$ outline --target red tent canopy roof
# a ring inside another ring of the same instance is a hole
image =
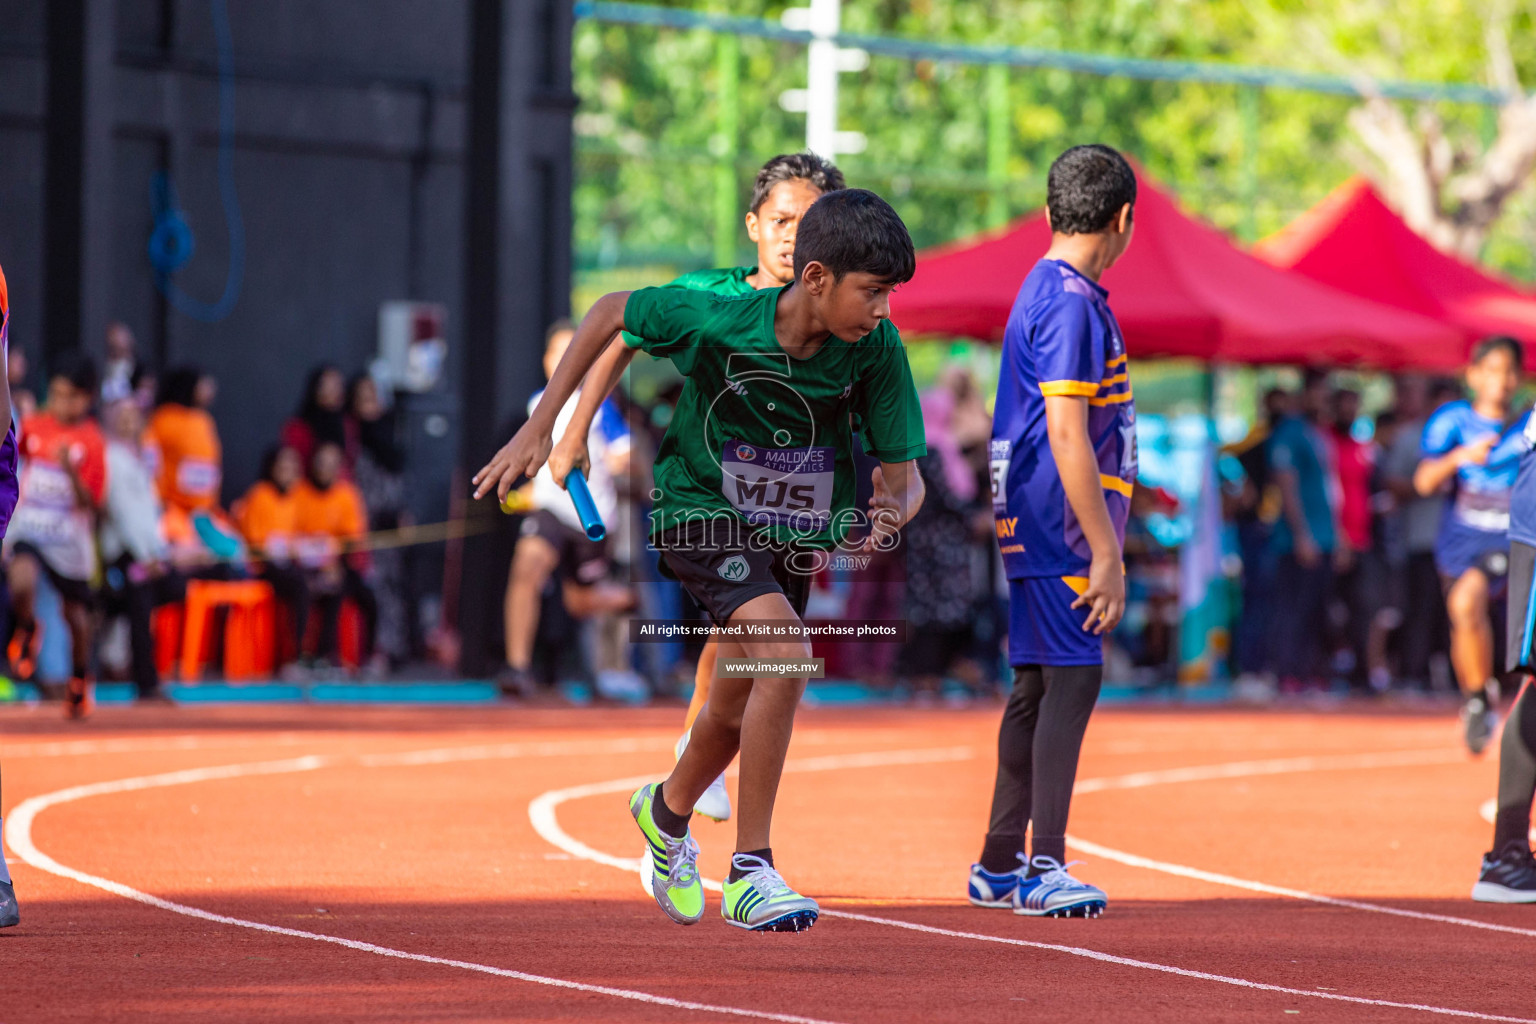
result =
[[[1389,368],[1420,364],[1425,353],[1442,351],[1460,342],[1457,333],[1423,316],[1370,302],[1267,265],[1235,247],[1221,232],[1181,212],[1172,198],[1140,174],[1134,240],[1126,255],[1103,276],[1130,352],[1137,356],[1184,356],[1237,363],[1366,364]],[[892,294],[892,318],[903,333],[958,335],[999,342],[1022,280],[1049,247],[1050,235],[1044,212],[1037,212],[1003,230],[920,252],[915,279]]]
[[[1412,310],[1452,326],[1459,334],[1458,347],[1447,357],[1450,366],[1459,364],[1471,342],[1491,334],[1510,334],[1529,344],[1536,343],[1536,297],[1438,248],[1417,234],[1389,207],[1367,181],[1358,177],[1346,181],[1315,207],[1255,247],[1255,255],[1278,267],[1285,268],[1358,296]]]

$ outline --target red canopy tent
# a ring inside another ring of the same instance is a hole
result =
[[[1235,247],[1221,232],[1180,212],[1172,198],[1140,176],[1134,241],[1126,255],[1102,279],[1133,356],[1183,356],[1234,363],[1365,364],[1386,368],[1416,365],[1421,355],[1459,344],[1458,333],[1426,317],[1365,300],[1267,265]],[[915,278],[892,295],[892,319],[904,333],[961,336],[999,342],[1022,279],[1049,247],[1049,227],[1042,212],[1025,217],[1004,230],[920,252]]]
[[[1351,178],[1311,210],[1255,247],[1255,254],[1268,262],[1362,297],[1417,312],[1452,326],[1458,333],[1457,345],[1437,352],[1438,359],[1425,364],[1444,369],[1459,368],[1471,343],[1490,334],[1510,334],[1530,344],[1536,343],[1536,298],[1433,246],[1407,226],[1363,178]]]

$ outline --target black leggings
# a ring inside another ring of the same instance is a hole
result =
[[[351,598],[363,619],[363,629],[361,659],[365,663],[372,658],[378,613],[377,600],[370,586],[356,570],[348,566],[345,570],[339,591],[314,593],[314,603],[320,618],[320,629],[315,652],[316,658],[335,658],[338,645],[338,624],[342,600]]]
[[[1495,855],[1511,840],[1528,843],[1533,796],[1536,792],[1536,687],[1526,685],[1519,696],[1505,725],[1501,741],[1494,851]]]
[[[982,857],[983,868],[1000,873],[1017,867],[1016,854],[1023,851],[1026,826],[1033,823],[1031,853],[1064,862],[1066,829],[1081,744],[1102,684],[1103,666],[1036,666],[1015,667],[1015,682],[1003,714],[998,743],[998,764],[989,829]]]
[[[312,598],[308,578],[303,570],[294,566],[269,563],[261,570],[261,578],[271,586],[277,599],[287,609],[291,647],[294,659],[302,658]],[[283,657],[285,645],[280,637],[274,635],[275,650],[273,660],[274,666],[282,667],[288,661]]]

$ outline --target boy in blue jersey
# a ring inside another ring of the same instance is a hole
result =
[[[1536,793],[1536,690],[1528,683],[1533,670],[1532,638],[1536,617],[1536,478],[1536,415],[1527,412],[1523,425],[1517,424],[1505,435],[1520,453],[1516,481],[1511,492],[1507,670],[1526,677],[1526,683],[1512,709],[1501,740],[1499,777],[1493,849],[1483,857],[1480,876],[1472,891],[1473,900],[1503,903],[1536,903],[1536,863],[1529,841],[1533,797]]]
[[[1523,350],[1518,342],[1509,337],[1493,337],[1476,345],[1465,376],[1472,399],[1445,403],[1426,422],[1422,440],[1423,459],[1415,473],[1414,486],[1421,495],[1446,493],[1447,508],[1436,544],[1436,562],[1445,588],[1447,610],[1451,625],[1451,663],[1465,700],[1462,710],[1465,741],[1473,755],[1483,752],[1497,724],[1498,687],[1494,675],[1494,636],[1489,604],[1503,596],[1508,570],[1511,493],[1517,475],[1519,455],[1513,443],[1521,434],[1507,429],[1511,405],[1523,374]]]
[[[1065,868],[1065,833],[1081,742],[1102,683],[1103,637],[1121,618],[1125,606],[1124,530],[1137,471],[1135,415],[1124,342],[1098,278],[1125,252],[1131,240],[1137,181],[1123,156],[1104,145],[1086,145],[1063,152],[1049,170],[1047,210],[1052,232],[1051,248],[1026,277],[1006,326],[990,453],[996,531],[1010,586],[1009,658],[1016,676],[999,733],[999,760],[989,828],[980,860],[972,869],[968,898],[979,907],[1012,907],[1016,915],[1097,917],[1108,903],[1103,891],[1074,879]],[[1033,831],[1030,857],[1023,854],[1026,825]]]

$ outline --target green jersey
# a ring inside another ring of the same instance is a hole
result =
[[[684,274],[671,281],[667,286],[731,296],[751,294],[755,289],[747,281],[748,277],[757,271],[755,266],[743,267],[708,269],[695,271]]]
[[[863,510],[855,509],[851,417],[859,419],[865,450],[886,463],[906,462],[927,453],[919,401],[899,333],[887,320],[855,344],[830,336],[812,356],[801,360],[786,353],[774,334],[775,311],[784,287],[728,296],[670,286],[633,291],[625,308],[626,342],[655,356],[669,358],[687,381],[656,458],[652,535],[688,521],[723,516],[738,517],[769,532],[777,543],[793,540],[830,548],[866,519]]]
[[[756,271],[756,266],[746,267],[706,269],[684,273],[664,286],[731,296],[750,295],[756,290],[745,279]],[[639,339],[632,334],[625,332],[623,341],[631,347],[645,350]]]

